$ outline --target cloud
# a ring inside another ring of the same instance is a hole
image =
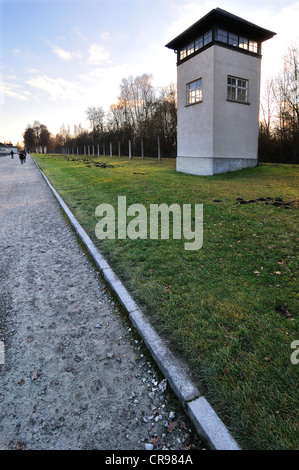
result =
[[[80,59],[85,58],[88,65],[99,66],[111,64],[111,61],[109,60],[110,52],[101,44],[94,43],[90,43],[86,50],[83,52],[79,50],[75,51],[70,51],[62,48],[50,42],[47,42],[50,47],[55,55],[59,58],[65,61],[70,61],[74,59]],[[102,35],[102,39],[108,39],[110,34],[109,32],[104,32]],[[74,34],[78,35],[77,30]]]
[[[64,60],[71,60],[73,56],[72,55],[71,53],[61,48],[57,47],[53,47],[53,52],[60,58]]]
[[[0,103],[4,105],[5,99],[5,97],[8,97],[16,99],[22,101],[28,101],[33,96],[26,90],[25,90],[19,85],[15,83],[2,81],[0,79]],[[12,79],[14,78],[13,76]]]
[[[106,86],[106,89],[110,89],[112,83],[120,84],[120,79],[128,75],[132,72],[132,68],[128,64],[125,63],[121,64],[112,65],[107,67],[95,67],[90,71],[79,75],[79,78],[85,82],[93,83],[95,84]]]
[[[40,75],[27,81],[28,84],[33,87],[46,92],[50,95],[50,100],[67,100],[74,101],[82,99],[85,91],[82,87],[74,82],[69,81],[61,78],[52,78],[45,75]]]
[[[74,59],[82,58],[82,54],[80,51],[72,52],[66,50],[60,47],[53,45],[51,45],[53,52],[53,53],[61,59],[67,61]]]
[[[93,43],[89,46],[88,51],[88,60],[89,64],[96,65],[102,65],[106,64],[111,63],[108,59],[110,54],[102,45]]]
[[[135,74],[135,70],[126,63],[121,63],[103,67],[95,67],[91,70],[81,74],[80,74],[78,78],[83,81],[81,82],[86,84],[85,101],[88,105],[94,105],[94,103],[100,104],[104,109],[108,109],[117,99],[119,92],[119,87],[121,79],[131,74]]]

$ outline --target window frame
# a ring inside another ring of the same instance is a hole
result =
[[[221,28],[216,28],[216,41],[218,41],[225,44],[228,44],[228,31]]]
[[[216,42],[228,45],[230,47],[235,47],[244,51],[258,55],[260,55],[261,51],[261,45],[260,41],[252,39],[252,38],[244,36],[241,34],[235,33],[228,29],[223,29],[222,27],[216,26],[215,37]]]
[[[235,48],[247,53],[258,55],[261,55],[261,42],[247,37],[227,29],[227,30],[215,25],[203,34],[187,44],[178,50],[178,63],[184,61],[207,47],[212,43],[218,43],[223,44],[231,48]]]
[[[226,43],[230,46],[237,47],[238,49],[239,45],[239,36],[237,34],[230,32],[228,32],[228,43]]]
[[[249,41],[250,41],[249,39],[245,37],[239,36],[239,48],[243,49],[247,51],[249,50]]]
[[[210,30],[206,32],[203,36],[203,45],[205,46],[211,43],[212,41],[213,43],[213,31],[211,28]]]
[[[249,51],[255,53],[256,55],[259,51],[259,43],[256,41],[249,39],[248,49]]]
[[[248,105],[250,104],[249,99],[249,79],[238,77],[231,75],[227,75],[227,96],[226,100],[230,102],[233,102]],[[244,92],[245,90],[245,100],[240,98]],[[230,81],[235,81],[235,83],[229,83],[230,78],[232,80]],[[245,82],[246,86],[242,86],[242,82]],[[234,90],[234,98],[232,95],[232,90]],[[238,83],[241,82],[240,84]]]
[[[201,103],[203,99],[202,84],[202,77],[201,77],[186,84],[186,106],[192,106],[196,104]],[[194,101],[190,101],[191,93],[195,93],[194,97],[195,99]],[[196,87],[196,85],[191,91],[191,85],[196,84],[199,83],[200,85]],[[197,91],[199,91],[199,95],[197,98]]]
[[[204,34],[198,37],[193,41],[189,43],[185,46],[179,50],[179,60],[181,61],[185,59],[199,51],[213,42],[214,35],[213,30],[214,29],[210,29]]]

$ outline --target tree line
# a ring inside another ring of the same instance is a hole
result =
[[[259,140],[259,160],[265,162],[299,163],[299,51],[297,46],[290,46],[283,58],[283,62],[282,69],[278,76],[268,81],[261,104],[261,110]]]
[[[51,135],[46,126],[37,121],[27,127],[23,135],[25,146],[30,149],[47,148],[47,152],[62,153],[96,153],[109,155],[112,147],[114,156],[119,152],[123,155],[157,157],[157,146],[163,157],[175,157],[177,142],[177,111],[176,88],[174,83],[162,88],[155,88],[153,84],[153,77],[149,73],[134,77],[123,78],[120,84],[120,92],[116,104],[111,105],[109,111],[105,112],[101,106],[95,107],[89,107],[86,111],[86,116],[90,124],[90,129],[84,129],[81,124],[74,125],[72,133],[69,126],[62,125],[57,135]],[[268,81],[261,103],[259,130],[259,162],[270,162],[299,163],[299,54],[298,47],[291,46],[283,58],[282,69],[278,76]]]
[[[128,155],[130,141],[130,151],[133,156],[142,154],[149,157],[156,157],[158,143],[163,157],[176,157],[176,139],[177,113],[176,88],[174,84],[158,88],[154,88],[152,75],[145,74],[135,77],[123,78],[120,85],[120,92],[116,104],[112,104],[107,114],[102,107],[89,107],[86,111],[86,116],[90,124],[90,129],[84,129],[81,124],[75,125],[72,133],[69,126],[62,125],[57,135],[53,136],[48,130],[46,126],[37,121],[27,127],[23,135],[26,148],[47,148],[47,152],[57,152],[82,153],[88,149],[96,149],[96,152],[100,146],[100,154],[109,154],[111,144],[115,145],[113,154],[117,154],[120,149],[122,155]]]

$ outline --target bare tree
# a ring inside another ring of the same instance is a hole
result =
[[[275,115],[277,112],[277,103],[275,98],[275,94],[274,83],[273,79],[269,79],[266,84],[265,92],[262,97],[261,104],[261,110],[260,123],[263,133],[270,137],[274,125]]]
[[[282,71],[275,81],[274,90],[276,100],[279,108],[278,112],[279,122],[279,126],[278,131],[282,140],[293,140],[298,141],[299,125],[299,51],[297,46],[291,46],[288,50],[283,59],[283,67]]]
[[[152,84],[152,75],[144,74],[142,76],[123,78],[120,87],[121,92],[118,101],[119,108],[123,113],[124,120],[129,124],[135,137],[139,135],[143,135],[153,114],[155,102],[155,90]]]
[[[68,126],[66,127],[63,122],[59,130],[59,134],[61,139],[62,146],[66,146],[70,138],[70,127]]]
[[[264,161],[290,162],[295,163],[299,163],[299,53],[298,46],[290,46],[283,58],[283,64],[281,72],[274,78],[267,83],[264,97],[262,101],[261,110],[260,132],[259,141],[259,157]]]
[[[89,107],[86,112],[88,120],[90,121],[90,123],[92,130],[92,135],[93,139],[92,140],[94,141],[102,135],[104,131],[104,123],[105,113],[102,107],[100,106],[98,107]]]

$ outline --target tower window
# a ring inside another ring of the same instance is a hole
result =
[[[196,51],[202,48],[203,46],[203,38],[202,36],[196,40],[195,43],[195,51]]]
[[[249,43],[249,51],[256,53],[258,52],[258,43],[254,41],[250,40]]]
[[[213,40],[238,48],[239,48],[252,53],[258,54],[260,49],[259,43],[255,41],[245,37],[239,36],[240,35],[215,27],[215,35],[213,35],[213,30],[210,30],[185,46],[179,50],[179,60],[183,60],[191,56],[198,51],[200,51],[203,47],[207,46],[213,42]]]
[[[212,42],[213,38],[212,30],[208,31],[203,37],[204,41],[204,45],[208,44],[208,43]]]
[[[243,49],[248,50],[248,39],[243,37],[239,37],[239,47]],[[254,51],[252,52],[256,52],[258,51]]]
[[[198,79],[198,80],[192,82],[188,84],[187,85],[187,105],[194,104],[202,101],[202,79]]]
[[[248,80],[230,76],[228,76],[227,79],[227,99],[231,101],[234,101],[244,103],[248,103]]]
[[[234,45],[232,46],[238,47],[238,35],[231,33],[229,33],[229,45]]]
[[[228,39],[228,32],[224,30],[220,29],[218,29],[217,32],[216,38],[219,42],[220,41],[224,43],[227,43]]]
[[[192,43],[188,45],[187,48],[187,56],[189,56],[189,55],[194,53],[194,43]]]

